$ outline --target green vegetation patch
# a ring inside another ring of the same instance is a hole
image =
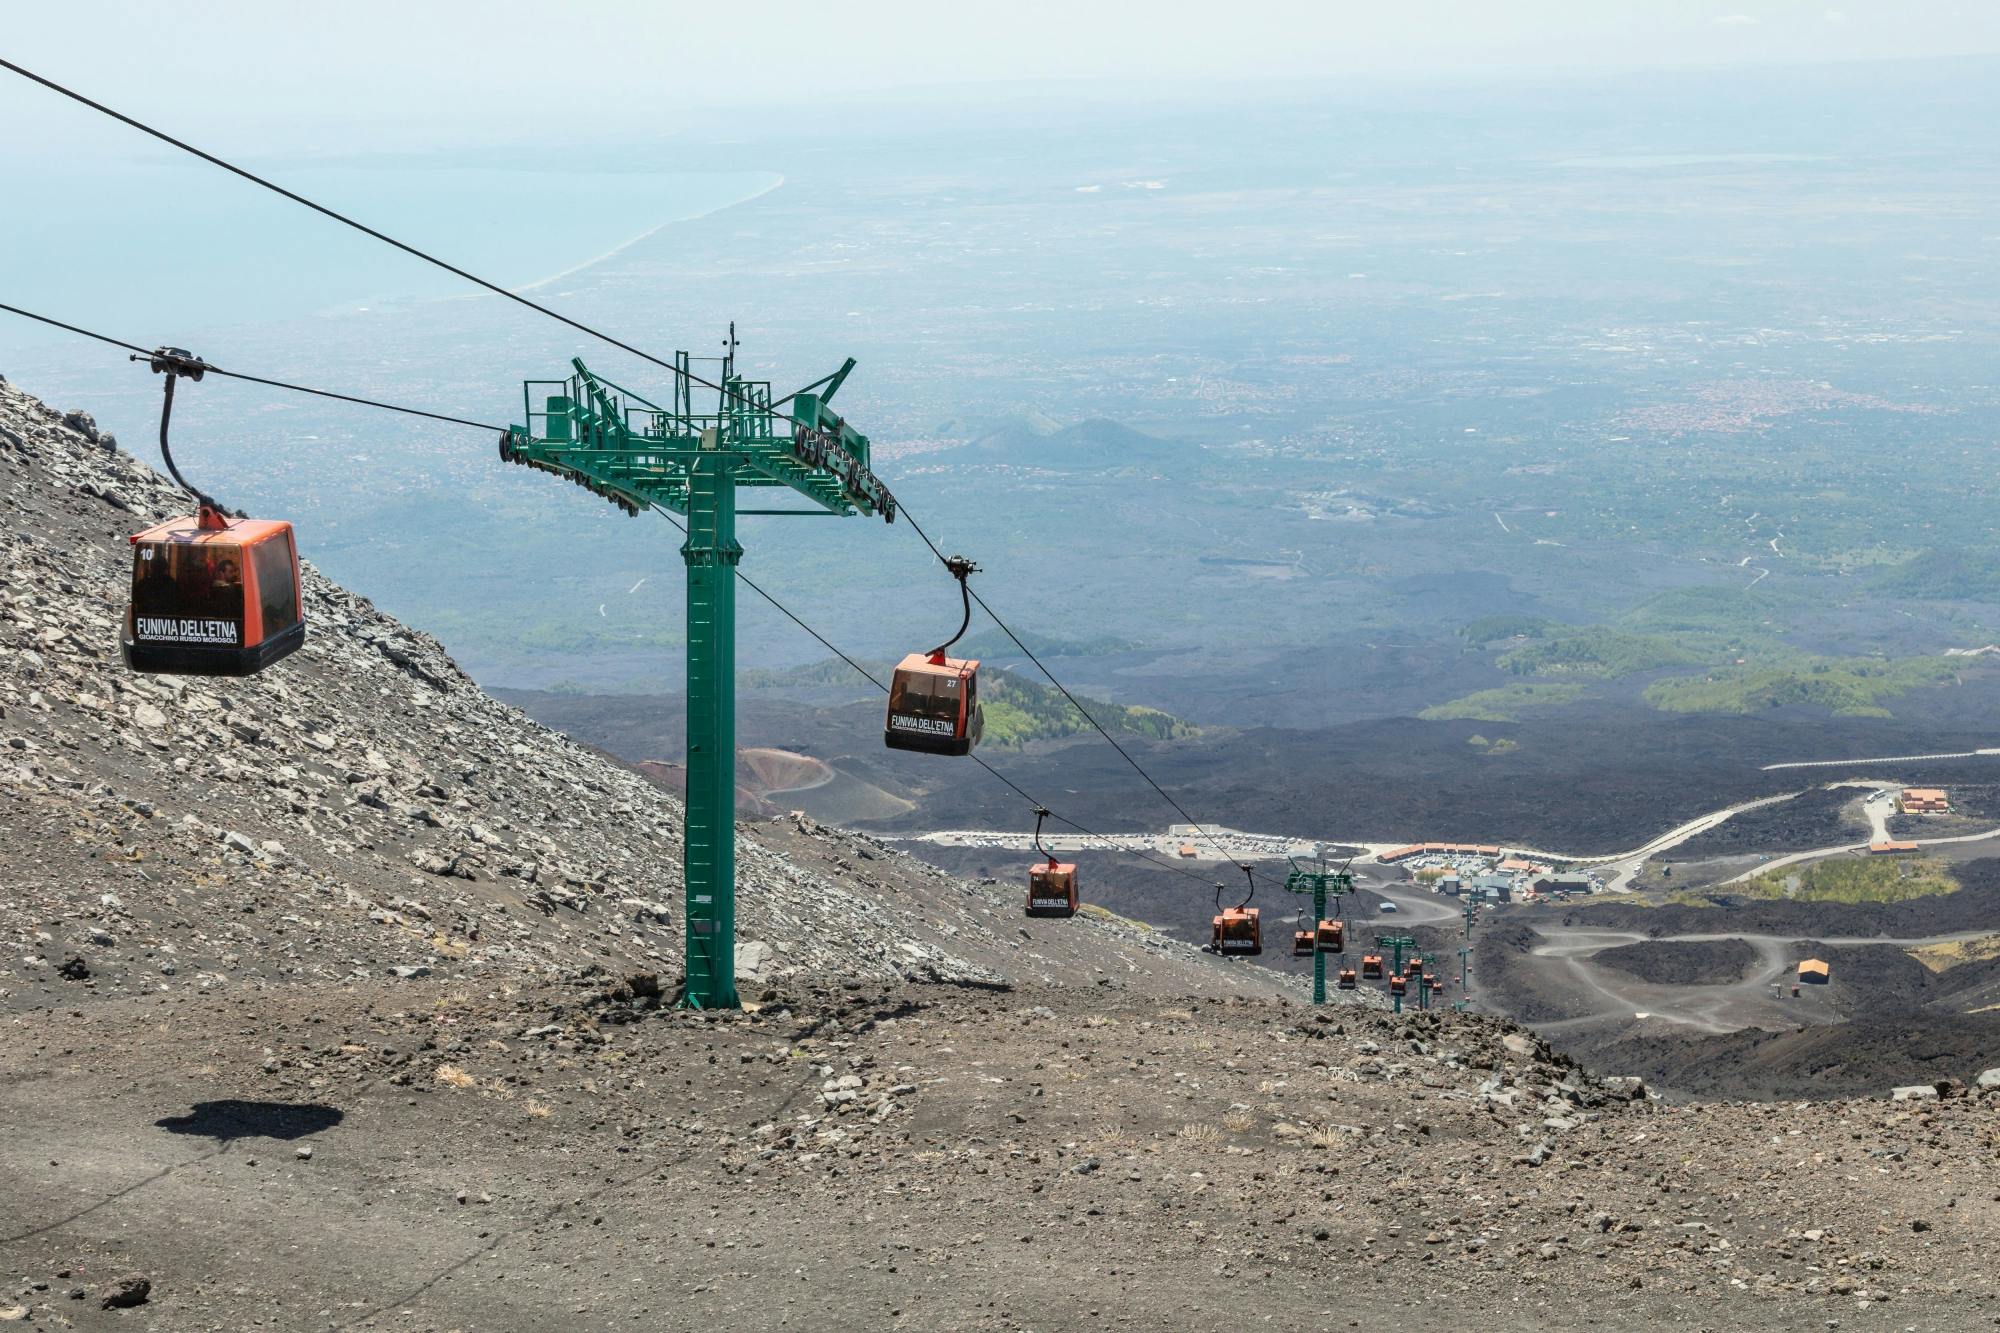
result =
[[[1703,675],[1662,680],[1646,688],[1645,699],[1655,707],[1667,712],[1745,714],[1772,708],[1798,705],[1820,707],[1842,716],[1890,716],[1880,701],[1915,689],[1943,684],[1955,679],[1962,662],[1941,656],[1890,660],[1859,658],[1806,658],[1789,665],[1727,668]]]
[[[1633,633],[1604,627],[1550,629],[1502,653],[1497,663],[1501,669],[1517,675],[1558,675],[1607,680],[1664,667],[1699,664],[1710,659],[1663,636]]]
[[[1506,639],[1538,636],[1546,632],[1568,628],[1539,617],[1517,614],[1482,617],[1463,626],[1459,632],[1461,637],[1471,644],[1480,645]]]
[[[1424,709],[1417,715],[1424,720],[1516,721],[1523,709],[1559,706],[1573,702],[1588,692],[1585,686],[1571,683],[1523,681],[1472,693],[1457,699]]]
[[[980,670],[980,697],[985,716],[985,743],[1013,747],[1037,740],[1054,739],[1092,731],[1090,724],[1057,690],[1031,682],[1007,672]],[[1173,741],[1199,733],[1197,726],[1163,711],[1139,705],[1128,706],[1087,698],[1082,701],[1092,716],[1110,733]]]
[[[1923,600],[1990,600],[2000,593],[2000,554],[1987,550],[1961,549],[1927,549],[1901,562],[1887,566],[1868,580],[1869,590],[1882,595]]]
[[[1745,898],[1835,903],[1888,903],[1955,892],[1961,886],[1951,877],[1942,859],[1890,856],[1835,857],[1801,866],[1771,870],[1721,892]]]
[[[1705,585],[1676,589],[1651,597],[1620,617],[1621,623],[1633,632],[1680,635],[1692,633],[1720,636],[1726,639],[1749,639],[1784,630],[1780,619],[1786,607],[1797,600],[1767,592],[1727,586]]]

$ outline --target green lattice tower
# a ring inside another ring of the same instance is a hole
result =
[[[1393,970],[1400,972],[1404,961],[1404,951],[1408,949],[1414,951],[1417,941],[1410,935],[1378,935],[1375,940],[1377,948],[1391,949],[1394,955]]]
[[[1392,977],[1402,973],[1405,948],[1414,950],[1416,943],[1414,937],[1407,935],[1378,935],[1375,940],[1377,948],[1393,950],[1393,962],[1387,974]],[[1403,997],[1391,994],[1395,1012],[1401,1014],[1403,1006]],[[1407,989],[1407,978],[1404,983]]]
[[[686,539],[680,549],[686,569],[687,812],[684,837],[686,979],[681,1003],[698,1008],[735,1008],[734,745],[735,575],[743,550],[736,538],[737,515],[829,516],[878,515],[893,522],[895,500],[869,469],[869,442],[827,406],[855,362],[790,396],[782,414],[767,382],[745,380],[736,373],[732,324],[713,411],[696,412],[690,354],[676,353],[670,407],[662,407],[594,374],[576,359],[569,379],[524,383],[524,425],[513,426],[500,440],[500,457],[572,481],[634,515],[659,507],[686,515]],[[784,487],[809,502],[803,507],[738,510],[735,496],[739,487]]]
[[[1353,891],[1352,876],[1345,871],[1326,872],[1323,862],[1318,870],[1305,870],[1294,861],[1285,883],[1285,889],[1296,894],[1310,894],[1313,899],[1313,928],[1315,939],[1313,973],[1313,1003],[1317,1005],[1326,1003],[1326,951],[1317,947],[1318,922],[1326,916],[1328,897],[1332,896],[1337,912],[1341,897]]]

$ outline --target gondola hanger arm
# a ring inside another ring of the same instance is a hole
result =
[[[971,610],[971,596],[967,580],[971,574],[979,572],[979,568],[970,558],[954,555],[945,561],[947,570],[957,581],[961,590],[963,613],[961,624],[953,636],[926,654],[931,665],[941,666],[945,664],[947,650],[962,638],[969,627]]]

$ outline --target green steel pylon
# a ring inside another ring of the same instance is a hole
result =
[[[1353,891],[1352,876],[1344,870],[1327,872],[1322,856],[1318,871],[1303,870],[1295,860],[1285,882],[1285,889],[1296,894],[1312,894],[1314,906],[1313,927],[1315,938],[1313,974],[1313,1003],[1317,1005],[1326,1003],[1326,950],[1319,948],[1317,942],[1319,921],[1326,918],[1328,896],[1332,896],[1337,913],[1340,909],[1340,899]]]
[[[896,503],[869,468],[869,442],[826,406],[854,366],[854,361],[791,397],[782,414],[767,382],[743,380],[734,370],[735,332],[731,324],[715,411],[695,412],[690,354],[676,353],[671,406],[664,408],[595,375],[576,359],[570,379],[524,383],[525,425],[514,426],[501,438],[500,457],[580,484],[633,515],[658,506],[686,515],[686,539],[680,550],[686,567],[687,811],[684,835],[686,1006],[702,1008],[737,1008],[735,981],[734,777],[735,572],[743,552],[735,537],[736,515],[878,515],[892,522]],[[737,510],[736,490],[742,487],[786,487],[812,502],[812,508]]]
[[[1414,951],[1416,944],[1414,937],[1407,935],[1378,935],[1375,940],[1377,948],[1392,949],[1394,957],[1392,967],[1394,971],[1400,972],[1403,965],[1405,948]]]

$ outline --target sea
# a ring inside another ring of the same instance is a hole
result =
[[[208,164],[192,159],[37,162],[34,193],[0,209],[0,300],[148,345],[172,330],[261,323],[465,294],[466,282]],[[774,189],[783,178],[765,171],[565,171],[401,161],[388,165],[300,166],[265,170],[278,184],[506,286],[527,288],[582,268],[662,226],[717,211]],[[0,312],[0,350],[46,347],[64,337]]]

